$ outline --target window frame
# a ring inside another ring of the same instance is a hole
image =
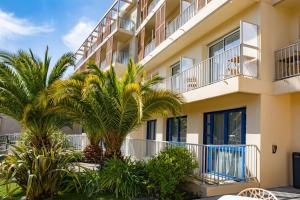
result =
[[[146,140],[156,140],[156,128],[157,120],[155,119],[156,120],[151,120],[147,121],[146,134]],[[151,135],[150,130],[151,126],[150,126],[153,122],[154,124],[154,129],[153,138],[151,138]]]
[[[223,47],[224,52],[225,50],[225,38],[226,38],[238,32],[239,32],[239,36],[241,33],[240,27],[237,28],[224,35],[216,40],[212,42],[207,45],[208,49],[207,51],[208,58],[213,57],[210,54],[210,48],[218,43],[222,41]],[[240,37],[240,44],[241,42],[241,35]]]
[[[228,119],[229,113],[234,112],[242,112],[241,127],[241,145],[246,144],[246,107],[242,107],[240,108],[230,109],[204,113],[203,120],[203,144],[207,144],[211,144],[211,141],[213,141],[213,130],[214,126],[213,115],[216,114],[220,114],[220,113],[224,114],[224,145],[227,145],[228,143],[228,139],[229,123]],[[209,135],[208,134],[208,129],[207,131],[208,123],[207,125],[208,116],[210,117],[209,128]],[[209,136],[209,142],[207,140]]]
[[[180,132],[181,128],[181,119],[185,119],[186,121],[186,130],[187,128],[187,115],[183,116],[173,117],[167,118],[166,136],[166,140],[172,142],[182,142],[184,141],[180,141],[181,131]],[[177,135],[177,141],[173,141],[172,137],[173,129],[172,131],[173,127],[173,126],[170,125],[170,121],[173,120],[175,120],[175,123],[177,123],[177,131],[176,129]],[[170,129],[171,127],[171,131]],[[185,140],[184,142],[186,142]],[[186,134],[187,136],[187,133]]]

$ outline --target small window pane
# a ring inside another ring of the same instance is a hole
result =
[[[182,117],[179,119],[180,123],[180,140],[178,141],[182,142],[186,142],[187,126],[187,119],[186,117]]]
[[[156,120],[150,120],[152,121],[148,121],[147,124],[147,139],[150,140],[155,140],[156,138]]]
[[[219,114],[214,114],[213,118],[214,118],[213,137],[213,144],[218,145],[224,144],[224,113],[217,113]]]
[[[169,136],[169,138],[166,138],[170,141],[179,142],[186,142],[187,128],[187,117],[185,116],[183,117],[169,118],[167,121],[168,127],[167,131],[167,136]]]
[[[209,57],[212,57],[223,52],[224,51],[223,40],[215,44],[209,48]]]
[[[179,62],[175,63],[175,64],[171,66],[171,72],[172,76],[177,74],[180,73],[180,62]]]
[[[241,139],[242,131],[242,112],[230,112],[228,118],[228,144],[240,144],[242,143]]]
[[[229,49],[238,45],[239,45],[240,41],[240,32],[238,31],[226,37],[224,41],[225,45],[225,50]]]

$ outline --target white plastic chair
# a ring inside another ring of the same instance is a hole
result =
[[[260,199],[265,200],[278,200],[276,196],[269,191],[259,188],[250,188],[246,189],[242,191],[237,195],[239,196],[248,197]]]

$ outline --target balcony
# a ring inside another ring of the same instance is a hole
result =
[[[288,46],[278,50],[275,53],[275,67],[276,75],[275,79],[278,80],[284,79],[300,75],[300,41],[297,42],[292,44]]]
[[[196,4],[196,0],[194,0],[184,11],[173,20],[166,26],[166,36],[167,38],[171,35],[187,22],[196,14],[197,9]]]
[[[119,63],[125,65],[127,65],[130,58],[129,53],[129,51],[118,51],[114,53],[113,56],[113,63]]]
[[[243,44],[237,46],[227,50],[224,52],[209,58],[189,68],[188,69],[166,79],[166,88],[174,91],[178,93],[184,93],[193,90],[218,82],[225,80],[232,77],[238,76],[242,76],[252,78],[258,78],[258,48]]]
[[[156,47],[153,51],[143,58],[140,62],[146,68],[160,65],[162,61],[174,56],[188,46],[192,45],[196,41],[203,36],[226,21],[257,2],[256,0],[246,0],[242,1],[236,0],[201,0],[199,1],[194,1],[185,9],[173,20],[166,24],[166,39]]]
[[[159,0],[154,0],[149,4],[148,9],[148,13],[151,13],[154,9],[157,4],[158,4]]]
[[[108,10],[104,16],[98,23],[80,47],[76,52],[76,54],[78,61],[76,64],[76,70],[82,66],[87,60],[91,58],[98,49],[107,42],[107,40],[113,36],[118,40],[122,42],[126,42],[133,36],[135,27],[135,23],[131,20],[128,14],[135,4],[134,0],[116,0],[113,4],[109,10]]]
[[[76,64],[76,70],[83,64],[84,60],[85,60],[95,53],[96,50],[106,42],[106,39],[110,37],[115,34],[119,41],[124,42],[128,41],[133,35],[133,34],[135,27],[134,23],[132,20],[123,18],[118,18],[118,20],[113,22],[110,26],[109,33],[107,37],[102,39],[101,43],[99,44],[100,43],[96,40],[90,45],[87,51],[85,56],[81,57]]]
[[[147,44],[145,48],[144,57],[145,57],[151,53],[155,48],[155,39],[154,39],[149,43]]]
[[[122,152],[125,156],[129,156],[136,160],[146,160],[157,154],[161,151],[168,147],[179,147],[186,148],[192,154],[199,164],[199,168],[195,171],[195,175],[198,176],[201,181],[208,184],[225,184],[237,182],[257,182],[259,150],[255,145],[213,145],[195,144],[164,141],[145,140],[135,139],[127,139],[122,146]]]

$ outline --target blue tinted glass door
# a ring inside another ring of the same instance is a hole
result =
[[[208,170],[212,173],[217,173],[221,176],[225,176],[228,178],[243,180],[244,179],[245,165],[244,167],[245,159],[245,148],[241,145],[245,144],[246,126],[246,108],[237,109],[222,111],[207,113],[205,113],[204,118],[204,144],[213,145],[208,147]]]

